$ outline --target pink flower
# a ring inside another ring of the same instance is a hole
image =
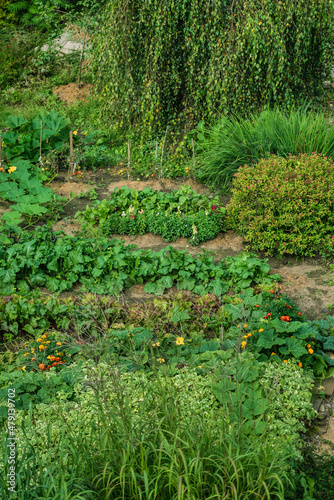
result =
[[[274,191],[277,191],[277,189],[274,189]]]

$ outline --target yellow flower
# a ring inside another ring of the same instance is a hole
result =
[[[47,344],[51,342],[49,341],[44,342]]]
[[[237,328],[241,327],[239,326],[241,325],[237,325]]]
[[[202,368],[202,365],[199,365],[198,368]]]
[[[43,339],[39,338],[35,341],[38,342],[42,342],[42,340]]]
[[[263,332],[265,330],[262,328],[257,331],[259,332]]]
[[[157,361],[159,361],[161,363],[165,363],[165,360],[162,358],[158,358]]]
[[[243,328],[247,328],[247,325],[246,322],[243,326]]]
[[[160,342],[157,342],[151,345],[154,347],[159,347],[160,346]]]
[[[314,350],[312,349],[308,349],[309,354],[313,354]]]
[[[57,342],[56,345],[61,346],[62,345],[61,342]]]
[[[26,366],[23,366],[22,369],[24,372],[26,368]]]
[[[246,346],[247,342],[245,341],[244,340],[241,344],[241,348],[244,348]]]
[[[43,334],[41,338],[44,339],[48,336],[45,334],[44,335]]]
[[[250,333],[246,336],[249,337],[253,336],[252,335],[252,333]]]
[[[77,135],[78,132],[77,131],[73,131],[73,134],[76,135]]]
[[[247,339],[247,337],[249,336],[245,335],[241,338],[246,339]]]
[[[309,343],[307,346],[308,349],[312,347],[311,346]]]
[[[184,338],[182,337],[177,337],[176,341],[176,345],[184,345]]]
[[[287,361],[289,360],[284,360],[285,363],[289,362]]]
[[[46,347],[42,344],[40,345],[39,346],[39,350],[44,350],[45,348]]]
[[[298,365],[301,369],[303,365],[301,361],[299,364],[298,362]]]
[[[271,356],[276,355],[276,354],[277,353],[273,352],[272,351]]]
[[[12,173],[16,171],[17,169],[17,167],[13,166],[8,169],[8,173]]]

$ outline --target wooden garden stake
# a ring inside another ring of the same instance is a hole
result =
[[[160,174],[159,178],[163,177],[162,176],[163,170],[163,156],[165,143],[166,139],[169,126],[167,126],[165,134],[164,139],[162,146],[161,162],[160,169]]]
[[[40,149],[39,162],[41,166],[41,172],[42,170],[43,165],[42,158],[42,149],[43,131],[43,123],[41,119],[40,124]]]
[[[70,131],[70,179],[72,179],[73,178],[74,170],[73,154],[73,133],[74,132]]]
[[[0,134],[0,168],[2,168],[2,137]]]
[[[155,156],[156,170],[158,170],[158,141],[156,141],[156,149]]]
[[[196,159],[195,156],[194,141],[192,137],[192,145],[193,161],[193,178],[196,179],[195,174]]]
[[[130,145],[130,141],[128,141],[128,160],[127,173],[127,177],[129,181],[130,178],[130,170],[131,160]]]

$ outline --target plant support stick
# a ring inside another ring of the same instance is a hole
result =
[[[168,129],[169,127],[167,126],[165,134],[164,139],[162,146],[161,163],[160,170],[160,174],[159,178],[163,177],[162,176],[163,170],[163,156],[165,143],[167,135]]]
[[[130,149],[130,140],[128,143],[128,160],[127,173],[127,177],[129,181],[130,178],[130,163],[131,165],[130,160],[131,160]]]

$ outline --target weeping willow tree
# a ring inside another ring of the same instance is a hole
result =
[[[164,130],[168,126],[189,131],[200,119],[211,119],[222,113],[233,111],[245,113],[264,104],[273,103],[290,104],[301,98],[321,95],[323,79],[329,74],[333,57],[333,4],[332,0],[189,0],[110,0],[106,6],[100,29],[94,40],[93,51],[94,57],[93,72],[105,119],[118,128],[132,128],[148,135]]]

